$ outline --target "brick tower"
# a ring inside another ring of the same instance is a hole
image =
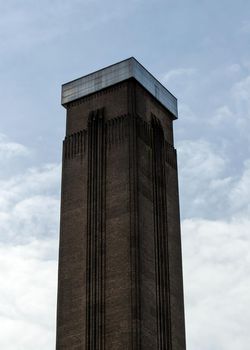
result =
[[[133,57],[63,85],[62,90],[62,104],[67,110],[66,136],[63,145],[61,220],[59,262],[57,326],[57,350],[185,350],[185,334],[178,187],[176,153],[173,144],[173,122],[177,117],[177,99],[163,86]]]

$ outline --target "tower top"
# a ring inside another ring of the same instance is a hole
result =
[[[127,59],[104,68],[67,83],[62,85],[62,96],[61,101],[62,105],[66,107],[67,104],[73,101],[106,88],[113,85],[129,79],[134,78],[167,109],[171,112],[174,118],[178,118],[177,101],[176,97],[169,92],[156,78],[137,61],[133,56]]]

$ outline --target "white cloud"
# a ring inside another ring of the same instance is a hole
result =
[[[203,140],[193,141],[187,140],[180,143],[179,148],[180,182],[181,203],[183,202],[182,240],[183,250],[184,276],[186,314],[187,349],[222,350],[231,350],[235,349],[248,350],[250,339],[248,328],[250,320],[250,313],[247,307],[250,303],[250,281],[248,277],[250,273],[250,235],[250,222],[249,218],[250,210],[249,202],[250,174],[250,160],[245,161],[243,169],[234,174],[228,174],[229,159],[213,145]]]
[[[230,141],[231,145],[238,143],[237,135],[234,132],[240,133],[239,137],[243,137],[248,140],[250,139],[248,130],[248,126],[250,117],[250,81],[248,61],[246,59],[244,63],[229,63],[222,67],[217,67],[205,72],[200,69],[190,68],[176,68],[166,73],[162,80],[170,90],[174,92],[179,99],[179,113],[181,121],[177,127],[177,133],[182,139],[191,136],[197,138],[197,134],[203,135],[217,142],[217,146],[221,147],[219,143],[232,137]],[[220,132],[220,140],[215,138]],[[216,135],[211,133],[216,131]]]
[[[0,188],[1,208],[9,207],[12,203],[16,203],[21,200],[28,196],[36,195],[41,194],[45,195],[56,194],[58,195],[58,189],[60,181],[60,175],[61,169],[60,164],[49,164],[36,168],[32,167],[27,169],[24,173],[0,181]]]
[[[209,179],[216,178],[225,168],[226,163],[226,159],[222,152],[218,152],[214,145],[202,139],[196,141],[186,140],[181,141],[178,145],[178,150],[181,158],[180,163],[182,164],[184,175],[198,178],[203,179]]]
[[[48,349],[54,349],[55,339],[55,318],[56,296],[57,274],[57,251],[58,245],[57,240],[35,240],[31,243],[24,245],[0,244],[0,325],[1,329],[0,348],[7,350],[33,350],[35,344],[35,348],[41,350]]]
[[[228,90],[228,95],[227,104],[222,105],[216,108],[211,114],[211,116],[208,120],[209,123],[215,127],[219,125],[224,126],[226,123],[227,129],[231,129],[236,128],[238,132],[248,135],[248,125],[250,117],[250,76],[246,75],[239,80],[235,81]],[[223,137],[225,138],[228,136],[224,134]]]
[[[238,82],[234,85],[232,90],[233,94],[236,99],[236,100],[247,101],[249,100],[250,92],[249,93],[250,81],[250,76],[245,77],[245,78]]]
[[[242,166],[239,165],[235,172],[232,172],[232,160],[222,147],[220,149],[215,145],[204,140],[200,139],[195,141],[187,140],[182,141],[177,144],[179,165],[181,204],[183,218],[191,217],[214,218],[245,217],[250,214],[250,206],[249,202],[250,192],[250,159],[246,160]]]
[[[242,69],[240,64],[234,63],[232,64],[230,64],[227,68],[228,72],[231,74],[239,73],[241,70]]]
[[[193,123],[194,122],[198,122],[198,119],[194,112],[189,105],[188,105],[184,103],[179,103],[178,106],[178,114],[181,119],[185,120],[185,122],[189,123],[189,122]]]
[[[46,43],[56,42],[54,40],[60,40],[63,35],[71,34],[70,36],[78,34],[80,30],[83,33],[114,19],[121,17],[130,12],[141,3],[141,0],[128,0],[126,4],[126,9],[121,10],[121,0],[115,2],[111,1],[107,1],[102,3],[97,0],[71,0],[70,2],[66,0],[56,0],[52,2],[48,0],[41,2],[29,1],[21,2],[17,1],[12,1],[7,5],[0,2],[0,10],[3,15],[0,24],[1,53],[5,53],[22,52]]]
[[[172,70],[171,70],[164,75],[163,79],[162,79],[164,84],[168,84],[171,81],[181,80],[184,81],[189,78],[193,76],[197,71],[196,69],[192,68],[177,68]]]
[[[23,145],[19,143],[13,142],[8,139],[6,135],[2,134],[0,134],[0,162],[3,161],[9,160],[11,158],[23,156],[26,156],[30,154],[30,151]]]
[[[250,76],[246,76],[241,80],[234,84],[231,91],[232,92],[232,96],[234,99],[235,108],[237,113],[237,117],[239,117],[243,119],[249,119],[250,117]]]
[[[233,122],[233,118],[234,116],[229,106],[225,105],[216,109],[213,115],[212,116],[208,121],[211,125],[216,126],[222,123],[224,123]]]
[[[59,223],[59,189],[61,168],[60,164],[50,164],[36,168],[32,166],[21,172],[8,174],[4,172],[6,162],[17,161],[31,152],[25,146],[8,140],[7,136],[0,136],[0,164],[3,170],[0,182],[0,308],[0,326],[1,330],[0,343],[0,348],[6,350],[34,350],[34,345],[37,350],[54,349],[55,345],[55,325],[57,273],[58,239]]]
[[[0,214],[1,220],[0,225],[1,235],[1,241],[7,241],[11,239],[14,243],[21,242],[26,242],[38,237],[54,237],[57,233],[58,229],[59,207],[59,200],[48,196],[43,196],[41,195],[27,198],[19,202],[12,208]]]
[[[249,249],[250,239],[249,235],[250,229],[250,219],[239,219],[226,221],[220,220],[216,221],[197,219],[183,220],[182,227],[184,266],[184,275],[186,310],[187,345],[188,349],[221,350],[231,350],[235,349],[248,350],[250,339],[248,328],[250,320],[250,313],[246,307],[250,302],[250,281],[248,277],[250,272],[250,254]]]
[[[244,166],[244,170],[241,177],[236,181],[229,194],[230,204],[231,204],[232,212],[233,212],[235,216],[236,214],[242,216],[250,215],[250,200],[249,202],[250,194],[250,160],[246,160]]]
[[[178,151],[178,159],[180,180],[181,210],[183,217],[193,217],[191,216],[202,217],[205,215],[208,217],[220,214],[224,211],[223,198],[226,194],[231,183],[231,179],[226,175],[226,171],[228,163],[228,159],[222,150],[218,150],[216,146],[204,140],[200,139],[195,141],[188,140],[184,140],[178,143],[177,147]]]
[[[0,226],[1,234],[0,241],[7,241],[11,239],[14,243],[28,241],[37,237],[51,237],[57,234],[59,218],[59,199],[60,165],[54,164],[38,168],[30,168],[25,173],[13,177],[7,180],[0,180]]]

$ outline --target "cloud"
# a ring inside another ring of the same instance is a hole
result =
[[[250,161],[249,159],[244,162],[244,168],[242,176],[237,180],[229,193],[229,199],[231,207],[232,213],[234,213],[234,215],[241,216],[246,216],[250,215],[250,200],[249,202],[250,194]]]
[[[229,65],[226,68],[229,73],[229,74],[233,74],[233,75],[241,72],[242,68],[240,64],[234,63]]]
[[[61,168],[60,164],[48,164],[37,168],[33,167],[28,168],[25,172],[13,176],[4,180],[0,181],[1,204],[1,208],[10,207],[12,204],[22,200],[26,197],[32,196],[40,194],[45,195],[49,195],[58,194],[60,181],[60,176]]]
[[[9,160],[9,159],[22,156],[26,156],[30,154],[30,151],[23,145],[22,144],[10,141],[6,135],[2,134],[0,134],[0,162],[3,161]]]
[[[193,76],[196,72],[197,70],[193,68],[178,68],[171,70],[165,74],[162,80],[164,84],[168,84],[171,81],[182,80],[186,81],[185,80]]]
[[[51,237],[56,235],[58,230],[59,214],[59,199],[58,197],[60,177],[60,165],[53,164],[44,166],[40,168],[30,168],[23,174],[12,177],[9,180],[0,180],[0,228],[1,234],[0,241],[7,241],[11,239],[13,243],[30,241],[36,237]]]
[[[233,173],[232,169],[234,161],[222,147],[218,149],[217,145],[209,142],[203,139],[197,140],[184,140],[178,143],[177,147],[178,151],[179,176],[180,186],[182,217],[184,218],[197,217],[214,219],[219,218],[242,217],[247,217],[250,213],[250,206],[249,202],[250,192],[250,160],[246,159],[242,165],[238,165]]]
[[[1,329],[0,348],[7,350],[33,350],[35,348],[41,350],[48,349],[54,349],[55,339],[55,319],[56,297],[57,273],[57,250],[58,244],[57,240],[48,239],[46,240],[35,240],[28,244],[22,245],[3,244],[0,244],[0,325]]]
[[[228,159],[222,150],[218,150],[216,146],[203,139],[197,140],[184,140],[178,143],[177,147],[178,151],[178,159],[180,180],[181,210],[183,217],[204,217],[202,216],[209,217],[216,215],[220,215],[224,209],[222,198],[226,195],[228,188],[231,184],[231,180],[226,173],[228,163]]]
[[[37,167],[30,166],[26,169],[18,168],[12,173],[6,172],[5,165],[28,158],[32,162],[32,158],[28,157],[32,152],[24,145],[11,141],[6,136],[0,135],[0,165],[3,171],[0,183],[0,310],[0,325],[1,329],[0,348],[7,350],[34,350],[34,343],[37,350],[54,349],[55,343],[55,325],[58,245],[59,218],[59,192],[61,164],[48,164]]]
[[[224,105],[222,106],[221,106],[215,110],[213,115],[208,121],[211,125],[215,126],[215,127],[222,123],[234,122],[233,121],[233,117],[234,117],[233,113],[229,107],[230,106]]]
[[[250,313],[246,307],[250,302],[250,297],[249,293],[250,285],[249,275],[250,271],[250,254],[249,249],[250,239],[249,235],[250,229],[250,219],[216,220],[192,219],[183,220],[182,227],[184,266],[184,276],[186,311],[187,349],[222,350],[231,350],[236,349],[247,350],[249,346],[250,336],[248,329],[250,318]]]
[[[90,30],[113,19],[117,19],[130,12],[141,3],[141,0],[129,0],[126,5],[126,9],[121,10],[121,6],[122,0],[114,2],[108,1],[101,3],[97,0],[71,0],[70,2],[66,0],[56,0],[52,2],[47,0],[40,3],[28,0],[23,3],[15,0],[10,2],[9,1],[7,6],[3,3],[0,4],[0,10],[3,15],[0,25],[1,53],[6,53],[21,52],[36,47],[42,44],[41,48],[44,50],[44,45],[52,42],[61,41],[62,36],[70,35],[82,33]]]
[[[250,222],[249,218],[250,210],[249,200],[250,176],[250,160],[245,161],[242,168],[235,173],[229,173],[231,158],[213,144],[199,138],[199,140],[185,140],[179,143],[178,147],[179,153],[180,195],[182,206],[182,236],[184,275],[187,341],[187,349],[222,350],[231,350],[235,349],[248,350],[250,338],[248,327],[250,320],[250,313],[246,307],[250,302],[249,290],[250,286],[249,274],[250,270],[250,235]]]
[[[195,141],[191,140],[184,140],[178,143],[178,148],[181,159],[180,158],[180,162],[183,168],[183,172],[185,176],[189,176],[204,180],[209,179],[217,178],[220,173],[225,169],[226,159],[225,155],[217,150],[214,145],[203,139],[200,139]]]
[[[186,138],[188,133],[194,135],[194,133],[206,133],[209,138],[213,138],[211,127],[215,130],[219,128],[221,139],[228,139],[228,133],[232,134],[235,129],[249,139],[249,135],[247,126],[250,116],[250,82],[249,69],[246,59],[245,62],[234,62],[205,71],[200,68],[176,68],[168,72],[163,76],[162,80],[170,90],[174,92],[179,99],[180,117],[182,121],[176,130],[181,131],[181,138],[185,138],[185,129],[186,131]],[[195,126],[189,127],[190,122],[195,124]],[[204,106],[204,97],[206,102]]]
[[[249,139],[248,125],[250,117],[250,75],[245,75],[239,79],[234,81],[230,87],[227,92],[227,104],[223,104],[218,106],[215,110],[211,112],[211,116],[208,120],[208,123],[212,126],[216,128],[220,125],[225,131],[235,132],[237,130],[241,135],[248,139]],[[226,138],[228,136],[224,132],[223,137]],[[234,142],[233,138],[231,142]]]
[[[198,122],[198,119],[194,112],[189,105],[188,105],[184,103],[179,103],[178,106],[178,112],[179,118],[183,119],[187,122],[192,123]]]
[[[245,77],[233,85],[233,86],[231,90],[232,96],[234,99],[235,106],[236,108],[237,116],[242,118],[247,117],[249,120],[250,116],[250,75]]]

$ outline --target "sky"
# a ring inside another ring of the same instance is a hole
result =
[[[55,333],[61,166],[61,148],[65,130],[65,111],[60,104],[61,84],[131,56],[135,57],[178,98],[179,118],[175,123],[175,144],[178,154],[185,302],[187,350],[249,350],[250,338],[249,326],[250,322],[250,129],[250,2],[246,0],[184,0],[105,0],[24,0],[0,0],[0,103],[1,107],[0,144],[0,350],[34,350],[55,350]]]

